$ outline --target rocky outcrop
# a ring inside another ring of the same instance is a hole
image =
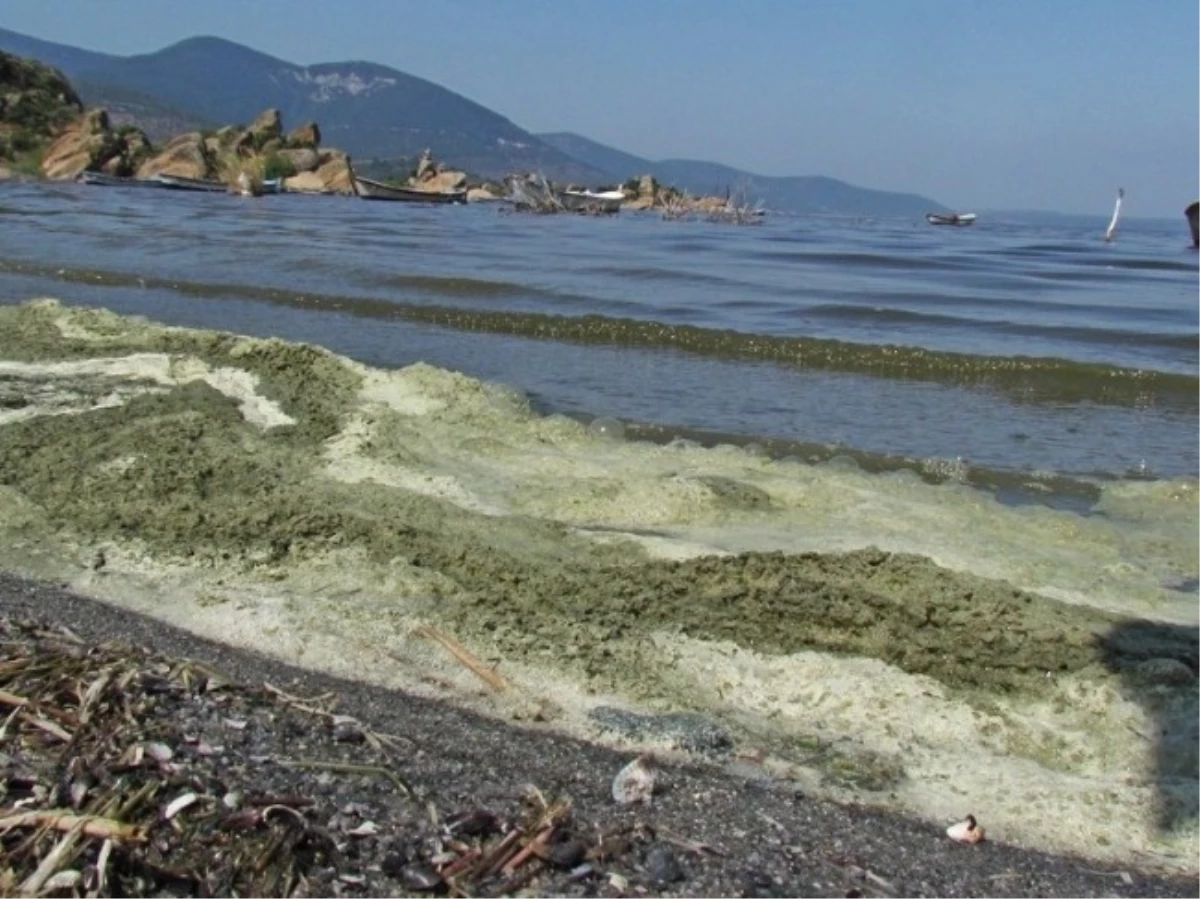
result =
[[[75,179],[82,171],[98,171],[117,176],[130,176],[150,152],[149,143],[142,132],[128,125],[115,132],[111,127],[107,113],[104,109],[95,109],[87,112],[66,128],[46,150],[40,170],[45,177],[56,180]]]
[[[0,52],[0,160],[36,166],[37,154],[66,128],[78,119],[83,107],[73,88],[60,72],[39,62]]]
[[[161,174],[191,178],[208,179],[214,177],[216,168],[214,155],[210,151],[203,136],[197,131],[174,137],[161,151],[141,164],[137,170],[137,177],[146,178]]]
[[[251,125],[239,134],[233,144],[233,148],[239,155],[246,156],[268,153],[283,148],[283,128],[281,115],[278,109],[269,108],[258,115]]]
[[[425,149],[420,156],[417,167],[414,173],[408,180],[408,187],[435,192],[441,192],[459,190],[466,187],[468,179],[466,173],[458,171],[446,170],[434,158],[431,149]]]

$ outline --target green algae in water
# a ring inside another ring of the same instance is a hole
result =
[[[88,539],[137,539],[162,555],[273,564],[335,547],[362,547],[373,564],[384,566],[398,559],[446,579],[439,616],[457,634],[492,643],[502,654],[525,658],[548,656],[598,687],[653,690],[655,658],[639,649],[654,632],[670,630],[704,640],[726,640],[769,655],[815,650],[878,658],[908,672],[929,675],[950,686],[994,690],[1039,690],[1048,673],[1076,672],[1101,664],[1116,667],[1154,655],[1153,647],[1105,643],[1118,617],[1013,589],[1006,583],[941,569],[928,559],[873,550],[824,554],[748,553],[675,562],[652,560],[626,546],[597,544],[552,521],[478,515],[439,500],[373,484],[342,484],[323,474],[319,442],[336,433],[359,404],[360,374],[335,356],[313,347],[181,329],[166,329],[103,312],[70,310],[45,302],[0,310],[0,352],[29,362],[155,351],[197,356],[213,366],[242,368],[257,375],[263,393],[277,400],[297,424],[265,431],[243,420],[234,401],[200,381],[133,398],[121,406],[15,422],[0,429],[0,481],[43,509],[55,526]],[[738,507],[761,508],[770,498],[750,487],[737,491]],[[1168,658],[1188,649],[1163,644]],[[402,445],[386,454],[403,459]]]
[[[134,317],[120,317],[106,310],[66,308],[54,300],[43,300],[0,309],[0,358],[27,363],[113,357],[134,353],[157,352],[198,358],[214,367],[240,368],[257,376],[261,395],[276,402],[297,421],[289,436],[310,444],[322,441],[339,431],[344,413],[355,402],[362,376],[330,352],[311,345],[249,338],[229,333],[165,327]]]

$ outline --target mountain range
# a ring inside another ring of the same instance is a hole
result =
[[[917,215],[943,206],[919,195],[864,189],[827,177],[763,177],[717,163],[687,160],[647,160],[569,133],[531,135],[500,114],[432,82],[377,63],[355,61],[299,66],[218,37],[194,37],[149,54],[122,57],[59,44],[0,29],[0,49],[47,63],[63,71],[88,106],[105,106],[116,121],[132,121],[156,141],[177,133],[251,121],[263,108],[276,107],[291,126],[314,120],[320,124],[323,143],[347,150],[357,161],[415,159],[426,146],[448,165],[484,178],[499,178],[509,173],[539,171],[552,180],[597,186],[617,184],[644,174],[653,174],[661,182],[702,195],[733,191],[749,202],[758,201],[782,211],[860,215]]]

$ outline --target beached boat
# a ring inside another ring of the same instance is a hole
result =
[[[617,213],[625,199],[624,193],[619,190],[601,192],[569,190],[563,190],[556,193],[557,198],[564,208],[569,211],[607,214]]]
[[[976,214],[972,213],[929,213],[925,216],[930,225],[941,225],[964,226],[972,225],[976,219]]]
[[[183,190],[226,193],[230,191],[229,186],[223,182],[204,179],[199,179],[163,174],[159,174],[154,177],[160,182],[160,186],[172,189]]]
[[[467,202],[467,190],[445,191],[429,191],[394,186],[355,175],[354,180],[355,191],[360,198],[422,203],[446,204]]]
[[[1185,216],[1188,222],[1193,248],[1200,248],[1200,201],[1190,204],[1185,210]]]
[[[79,182],[91,185],[117,187],[145,187],[160,188],[164,185],[155,178],[143,179],[108,175],[100,172],[84,171],[76,178]]]

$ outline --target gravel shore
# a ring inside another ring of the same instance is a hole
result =
[[[259,781],[265,794],[303,798],[302,817],[335,837],[331,849],[304,869],[300,890],[313,895],[398,895],[447,889],[437,880],[435,855],[454,817],[484,809],[496,823],[528,818],[531,795],[551,805],[569,797],[569,820],[555,831],[560,865],[549,851],[512,871],[475,880],[477,894],[568,895],[833,895],[1196,896],[1200,885],[1195,877],[1173,877],[988,842],[973,847],[951,843],[939,826],[876,810],[816,800],[762,779],[743,779],[701,764],[663,763],[660,788],[649,805],[618,806],[611,797],[611,780],[632,756],[539,730],[507,725],[440,703],[307,671],[191,636],[170,626],[50,585],[0,573],[0,621],[8,619],[3,663],[22,621],[67,628],[88,643],[118,643],[211,666],[233,681],[233,700],[251,710],[253,738],[227,739],[217,761],[194,760]],[[278,692],[295,697],[332,696],[337,715],[352,717],[367,732],[394,735],[393,751],[380,755],[371,743],[347,739],[319,715],[306,718]],[[388,779],[336,769],[352,756],[363,767],[389,766],[412,793],[390,787]],[[156,705],[167,732],[189,706]],[[14,754],[0,747],[6,781],[13,775]],[[369,820],[375,825],[359,836],[337,838]],[[190,892],[186,884],[174,884],[170,894]]]

